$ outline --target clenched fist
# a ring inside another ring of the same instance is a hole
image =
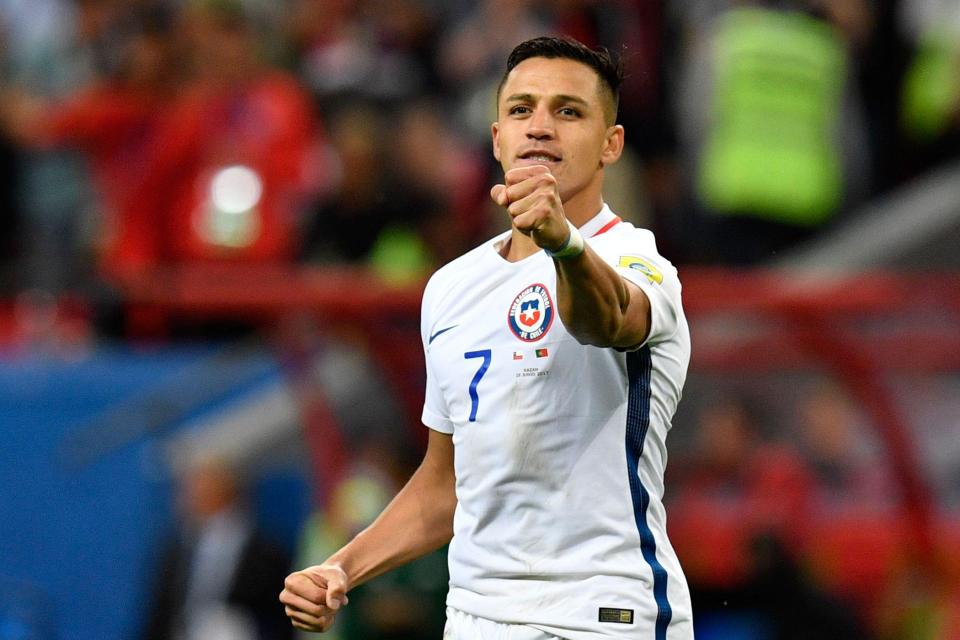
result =
[[[570,230],[562,205],[556,179],[545,165],[531,165],[511,169],[505,173],[505,184],[497,184],[490,190],[491,197],[497,204],[506,208],[511,216],[513,226],[520,232],[530,237],[536,245],[549,251],[554,251],[565,245],[570,234]]]
[[[278,598],[285,606],[285,611],[293,626],[306,631],[323,632],[330,628],[339,609],[348,603],[346,593],[349,588],[347,576],[338,565],[316,565],[291,574],[285,579],[285,587]]]

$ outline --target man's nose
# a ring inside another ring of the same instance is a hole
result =
[[[553,117],[549,110],[545,108],[537,108],[530,119],[526,137],[539,140],[546,139],[552,139],[555,133]]]

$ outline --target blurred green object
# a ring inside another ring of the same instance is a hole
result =
[[[846,74],[845,52],[839,36],[829,24],[804,14],[755,8],[742,8],[729,11],[721,20],[716,40],[713,98],[710,129],[701,162],[698,188],[701,198],[715,213],[752,216],[794,225],[814,226],[829,218],[842,198],[842,170],[837,130],[840,119],[841,94]]]
[[[902,122],[905,132],[918,141],[929,141],[943,134],[951,124],[951,120],[960,109],[960,38],[954,34],[938,32],[929,34],[922,41],[904,80],[902,100]]]
[[[415,232],[405,227],[392,225],[382,231],[370,253],[370,265],[379,276],[389,283],[406,284],[419,280],[427,274],[432,264],[426,244]]]

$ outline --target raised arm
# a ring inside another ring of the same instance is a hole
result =
[[[577,230],[565,217],[556,179],[545,166],[534,165],[510,170],[505,175],[505,185],[495,185],[490,193],[495,202],[508,209],[515,229],[553,256],[557,274],[557,302],[559,313],[568,331],[581,343],[604,347],[633,347],[643,343],[651,329],[650,301],[639,287],[623,278],[584,243]]]
[[[577,256],[566,258],[554,258],[557,275],[558,310],[567,329],[579,342],[596,346],[630,348],[641,344],[649,333],[651,322],[650,302],[645,293],[636,285],[623,278],[591,249],[585,246],[583,252]]]
[[[403,488],[373,523],[323,563],[294,573],[287,577],[280,599],[293,626],[303,630],[322,632],[329,628],[340,606],[348,601],[346,595],[350,589],[379,575],[441,547],[452,539],[452,524],[456,503],[452,436],[430,430],[427,452],[420,466]]]

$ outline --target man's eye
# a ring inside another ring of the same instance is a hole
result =
[[[578,110],[570,107],[565,107],[560,110],[561,115],[569,117],[578,117],[581,115]]]
[[[529,113],[529,108],[522,105],[518,105],[511,108],[509,112],[511,114],[524,114]]]

